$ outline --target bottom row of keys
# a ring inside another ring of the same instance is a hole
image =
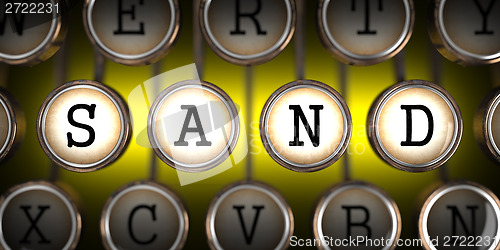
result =
[[[397,246],[420,245],[427,249],[447,247],[473,246],[479,249],[496,249],[500,244],[500,202],[492,192],[481,185],[469,182],[452,182],[437,188],[425,201],[419,216],[419,241],[400,239],[402,225],[400,212],[395,202],[380,188],[364,182],[345,182],[334,187],[321,198],[314,213],[313,226],[315,239],[301,239],[293,235],[294,223],[292,211],[282,196],[269,186],[255,181],[247,181],[234,184],[221,191],[212,202],[208,210],[206,221],[206,232],[211,249],[284,249],[290,246],[303,246],[309,244],[326,249],[337,247],[363,247],[369,249],[391,249]],[[150,181],[141,181],[129,184],[116,191],[105,204],[101,216],[100,229],[104,246],[109,249],[181,249],[186,240],[189,226],[188,214],[178,196],[161,184]],[[77,246],[82,228],[81,216],[74,202],[62,188],[46,181],[33,181],[11,188],[0,200],[0,246],[5,249],[73,249]]]

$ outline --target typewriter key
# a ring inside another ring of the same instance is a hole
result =
[[[475,115],[474,120],[474,132],[476,139],[483,150],[491,157],[500,163],[500,111],[499,107],[500,101],[500,88],[497,88],[485,97],[478,109]]]
[[[424,249],[457,249],[461,248],[472,249],[499,249],[500,226],[500,202],[493,192],[478,184],[467,182],[453,182],[440,187],[431,194],[425,202],[420,213],[418,222],[419,230],[419,236],[422,240]]]
[[[355,181],[357,182],[347,182],[336,186],[327,192],[321,199],[316,209],[314,216],[313,225],[315,238],[321,242],[321,249],[333,249],[337,248],[348,249],[358,249],[361,247],[364,249],[394,249],[401,232],[401,218],[399,210],[395,202],[381,189],[371,184]],[[357,243],[351,245],[347,244],[343,245],[339,244],[335,245],[335,242],[351,242],[351,239],[355,239]]]
[[[411,172],[421,172],[435,169],[447,161],[455,152],[460,142],[463,128],[461,113],[453,97],[442,88],[430,82],[419,80],[410,80],[392,86],[381,94],[372,105],[367,119],[368,135],[372,146],[379,156],[395,168]]]
[[[0,244],[2,249],[74,249],[79,241],[82,226],[80,214],[70,196],[57,186],[51,183],[44,181],[33,181],[13,187],[6,194],[0,198]]]
[[[116,191],[107,201],[105,205],[101,216],[100,225],[101,234],[104,245],[107,249],[182,249],[186,239],[188,231],[188,215],[182,203],[176,195],[164,186],[155,182],[149,181],[140,181],[125,186]]]
[[[289,247],[289,242],[293,232],[294,225],[292,211],[286,202],[279,193],[267,186],[261,183],[252,181],[233,184],[220,192],[212,202],[209,208],[206,220],[206,229],[211,249],[285,249]]]
[[[63,41],[66,35],[68,19],[66,1],[58,0],[39,0],[35,9],[30,7],[31,12],[14,4],[14,1],[2,1],[0,8],[0,62],[15,65],[22,65],[29,66],[34,65],[46,60],[56,53]],[[25,1],[21,2],[28,5]],[[19,3],[22,1],[15,1]]]
[[[318,33],[325,48],[336,58],[343,63],[351,65],[372,65],[386,60],[397,54],[406,44],[411,36],[414,22],[413,0],[356,1],[354,0],[320,0],[317,17],[318,29]]]
[[[429,22],[429,30],[431,38],[436,47],[442,55],[451,61],[466,65],[475,65],[490,64],[500,62],[500,2],[495,0],[434,0],[433,5],[432,22]]]
[[[299,80],[283,86],[273,93],[264,106],[260,121],[260,132],[263,143],[267,151],[274,160],[288,169],[300,172],[310,172],[320,170],[333,164],[343,155],[349,143],[352,131],[352,123],[349,110],[341,95],[328,85],[312,80]]]
[[[123,100],[116,92],[102,84],[89,80],[78,80],[64,84],[53,91],[45,100],[39,112],[37,120],[37,134],[40,145],[49,158],[62,167],[75,172],[89,172],[97,170],[106,166],[118,158],[128,144],[131,132],[128,108]]]
[[[286,46],[291,39],[295,28],[296,19],[295,0],[203,0],[200,10],[200,24],[206,40],[212,49],[222,58],[231,63],[241,65],[255,65],[264,63],[276,57]]]
[[[148,134],[150,142],[159,158],[175,169],[187,172],[201,172],[217,166],[227,158],[235,147],[239,134],[239,124],[238,111],[229,96],[218,87],[210,83],[197,80],[187,80],[175,84],[162,91],[153,104],[148,117]]]
[[[24,137],[25,127],[25,121],[23,112],[15,99],[5,90],[0,88],[0,162],[10,157],[20,144]]]
[[[180,27],[180,12],[177,0],[150,0],[146,1],[142,0],[108,0],[104,1],[86,0],[84,8],[84,23],[87,34],[92,43],[98,48],[100,52],[113,61],[126,65],[144,65],[153,63],[159,60],[167,54],[177,39]]]

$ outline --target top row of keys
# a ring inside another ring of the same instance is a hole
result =
[[[325,48],[341,62],[352,65],[373,65],[389,59],[402,50],[411,37],[415,18],[413,0],[320,0],[317,10],[317,24],[319,36]],[[158,61],[165,56],[177,40],[181,21],[178,0],[114,0],[106,1],[86,0],[83,11],[84,26],[91,43],[104,55],[113,61],[126,65],[146,65]],[[202,0],[198,14],[202,33],[210,46],[221,58],[236,65],[257,65],[272,60],[287,46],[294,33],[297,18],[295,0]],[[433,0],[432,19],[428,26],[431,39],[441,54],[450,60],[465,65],[491,64],[500,61],[500,4],[494,0]],[[10,2],[0,7],[0,62],[18,65],[34,65],[51,57],[61,45],[68,27],[68,9],[64,0],[43,0],[42,4],[53,6],[50,11],[36,12],[23,12],[22,3]]]

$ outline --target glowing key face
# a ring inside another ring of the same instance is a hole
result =
[[[234,148],[239,134],[239,122],[238,113],[234,104],[227,94],[213,84],[197,80],[187,80],[173,85],[163,91],[157,98],[152,106],[148,119],[148,134],[150,142],[159,158],[172,167],[179,170],[189,172],[199,172],[207,170],[216,166],[227,158]]]
[[[206,221],[206,228],[210,246],[213,249],[288,249],[294,226],[292,213],[289,207],[281,195],[269,187],[263,184],[255,182],[245,182],[230,186],[223,190],[212,202],[209,209]]]
[[[101,218],[101,234],[104,245],[107,249],[181,249],[185,242],[188,231],[188,218],[186,210],[177,196],[165,187],[157,183],[149,181],[134,182],[121,188],[112,195],[105,204]]]
[[[418,172],[427,171],[439,167],[453,155],[460,141],[462,133],[462,119],[460,111],[454,99],[442,88],[432,83],[419,80],[411,80],[394,85],[382,93],[372,105],[368,120],[369,139],[374,149],[386,162],[399,169],[412,172]]]
[[[296,20],[295,5],[294,0],[203,0],[200,12],[200,19],[202,30],[207,41],[212,49],[221,57],[225,60],[238,65],[253,65],[263,63],[272,59],[280,53],[289,42],[293,34]]]
[[[0,89],[0,161],[1,161],[12,155],[16,148],[17,148],[24,137],[25,128],[25,124],[24,115],[19,105],[7,91],[3,89]]]
[[[498,249],[499,245],[500,229],[500,202],[493,192],[478,184],[469,182],[453,182],[440,187],[429,196],[425,202],[420,213],[418,224],[419,230],[419,235],[422,240],[425,249],[455,249],[459,248],[474,249]]]
[[[178,36],[180,24],[180,12],[177,0],[110,0],[105,1],[87,0],[84,9],[84,22],[87,33],[92,43],[106,56],[112,60],[127,65],[143,65],[152,63],[158,61],[170,50]]]
[[[274,160],[283,166],[292,170],[302,172],[316,171],[328,167],[340,158],[345,151],[349,142],[352,130],[352,124],[349,110],[342,97],[332,88],[320,82],[309,80],[301,80],[284,85],[273,94],[266,103],[262,113],[260,127],[262,140],[267,151]]]
[[[323,44],[336,58],[344,63],[352,65],[371,65],[381,62],[390,58],[399,52],[407,44],[412,32],[414,20],[413,0],[407,0],[361,1],[357,0],[321,0],[318,10],[318,24],[320,37]]]
[[[67,83],[54,90],[46,99],[42,105],[38,117],[37,129],[39,141],[46,154],[59,165],[69,170],[79,172],[88,172],[98,170],[116,160],[128,143],[130,135],[130,123],[128,109],[119,95],[109,88],[97,82],[88,80],[80,80]]]
[[[321,242],[321,249],[358,249],[361,247],[364,249],[394,249],[401,232],[401,218],[398,207],[395,203],[384,191],[377,187],[370,184],[359,182],[347,182],[334,187],[325,194],[320,201],[315,211],[313,224],[315,237]],[[345,245],[341,247],[335,245],[335,242],[344,242]],[[346,242],[350,242],[353,238],[356,243],[350,245]]]
[[[74,249],[79,241],[81,230],[81,217],[74,203],[68,195],[60,188],[48,182],[42,181],[30,182],[11,188],[0,200],[0,244],[3,249]]]
[[[429,23],[430,34],[433,42],[442,55],[452,61],[467,65],[476,65],[496,63],[500,61],[500,3],[495,0],[433,0],[433,21]]]
[[[479,144],[484,151],[495,160],[500,161],[500,110],[499,106],[500,102],[500,89],[496,89],[487,95],[481,104],[475,116],[474,123],[474,130],[476,138]]]
[[[51,57],[58,49],[61,45],[67,30],[67,18],[66,1],[52,0],[43,0],[35,2],[38,4],[34,10],[33,6],[29,7],[28,2],[22,2],[30,8],[26,10],[24,6],[15,5],[13,0],[9,2],[4,1],[0,7],[0,62],[15,65],[33,65],[41,62]],[[29,13],[21,13],[23,10]],[[21,1],[16,2],[21,4]],[[30,10],[35,13],[30,13]],[[42,8],[39,7],[43,4]]]

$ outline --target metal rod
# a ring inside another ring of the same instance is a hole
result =
[[[204,40],[202,35],[201,32],[198,13],[200,8],[201,1],[199,0],[193,0],[193,42],[194,58],[195,64],[197,68],[199,79],[203,79],[204,71]]]
[[[105,59],[103,55],[96,49],[94,49],[94,80],[98,82],[102,82],[104,78],[105,64]]]
[[[297,22],[295,34],[295,44],[294,49],[296,73],[296,78],[300,80],[300,79],[304,79],[305,73],[305,59],[306,41],[305,36],[306,22],[306,10],[305,12],[306,4],[306,0],[296,0],[297,12]]]
[[[7,88],[8,84],[8,80],[9,66],[8,64],[0,63],[0,87],[5,88]]]
[[[396,82],[401,82],[405,80],[406,79],[405,64],[404,59],[405,61],[405,51],[404,49],[398,53],[394,58],[394,64],[395,72]]]
[[[251,122],[252,124],[253,102],[252,98],[253,96],[253,68],[250,66],[245,66],[245,79],[246,103],[246,120],[245,118],[247,124],[246,129],[247,135],[248,149],[248,153],[246,159],[246,176],[247,180],[251,180],[253,173],[252,159],[252,155],[250,151],[250,147],[252,138],[252,129]]]
[[[338,62],[339,71],[340,91],[346,103],[347,103],[348,92],[347,79],[347,65],[344,64],[340,62]],[[345,181],[347,181],[351,179],[350,159],[349,152],[348,150],[343,156],[343,169],[344,171],[343,176]]]
[[[159,78],[155,77],[158,76],[161,72],[162,65],[161,61],[158,62],[152,65],[153,85],[153,96],[155,96],[156,97],[160,89],[160,85]],[[151,152],[150,167],[150,180],[154,180],[153,181],[157,179],[158,171],[157,157],[155,152],[152,148]]]
[[[492,84],[493,88],[500,87],[500,64],[497,63],[490,66],[490,71],[492,82]]]

